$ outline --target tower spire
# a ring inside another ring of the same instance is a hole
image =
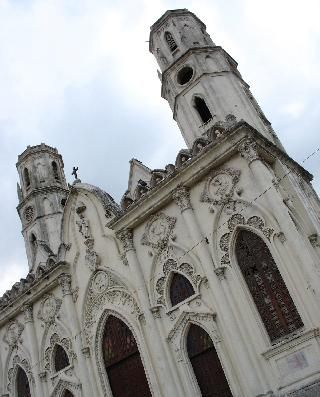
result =
[[[54,259],[61,242],[60,239],[61,221],[64,204],[68,193],[68,188],[63,170],[64,164],[61,156],[56,149],[42,143],[40,145],[34,146],[29,146],[22,154],[18,156],[17,169],[19,174],[20,182],[17,187],[19,202],[17,209],[22,223],[22,233],[24,238],[30,271],[34,271],[40,265],[44,265],[50,259]]]
[[[207,32],[205,24],[197,17],[186,9],[169,10],[151,26],[149,51],[155,56],[161,70],[162,90],[160,95],[168,101],[173,113],[173,117],[177,122],[186,143],[190,149],[195,139],[207,135],[216,123],[223,123],[231,119],[239,120],[243,119],[271,141],[283,149],[270,124],[250,91],[249,86],[243,79],[237,68],[237,63],[221,46],[216,46]]]

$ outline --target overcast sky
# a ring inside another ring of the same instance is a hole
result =
[[[224,48],[239,64],[239,69],[291,156],[300,163],[320,145],[319,125],[320,117],[320,26],[319,22],[320,4],[318,0],[259,0],[199,0],[193,1],[135,0],[0,0],[0,176],[1,180],[0,295],[28,272],[21,231],[21,226],[16,210],[17,201],[16,184],[18,177],[15,167],[17,156],[28,146],[43,142],[58,148],[64,159],[67,178],[71,182],[72,165],[78,165],[81,181],[98,185],[119,200],[126,189],[129,169],[128,161],[134,156],[152,168],[160,168],[173,161],[179,149],[185,146],[167,103],[161,98],[156,62],[148,50],[149,27],[168,9],[187,8],[203,20],[214,42]],[[305,167],[314,174],[314,186],[320,192],[320,154],[303,163]]]

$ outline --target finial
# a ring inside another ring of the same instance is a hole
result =
[[[73,184],[80,183],[81,183],[81,181],[78,177],[77,171],[78,173],[78,167],[73,167],[73,171],[71,175],[74,175],[75,179],[73,183]]]

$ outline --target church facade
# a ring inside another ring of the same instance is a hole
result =
[[[0,397],[71,397],[109,396],[118,397],[183,397],[187,396],[240,397],[320,396],[320,202],[311,184],[312,176],[288,156],[267,119],[238,71],[236,61],[210,38],[202,21],[187,9],[167,11],[150,29],[150,50],[159,64],[163,98],[167,100],[187,145],[177,156],[174,163],[153,171],[137,160],[131,160],[128,189],[118,205],[107,192],[76,179],[71,186],[66,183],[62,158],[56,149],[44,144],[27,148],[18,158],[17,167],[20,179],[18,212],[21,220],[29,266],[28,276],[15,284],[0,300]]]

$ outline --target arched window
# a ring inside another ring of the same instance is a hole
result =
[[[189,358],[202,395],[205,397],[233,397],[216,351],[210,336],[199,326],[192,324],[190,327],[187,337],[187,349]]]
[[[171,33],[167,31],[166,31],[164,35],[165,37],[165,39],[171,52],[173,52],[177,47],[177,45]]]
[[[54,177],[56,181],[60,181],[60,178],[57,164],[54,160],[52,163],[52,169]]]
[[[29,172],[27,168],[24,168],[23,174],[24,178],[24,180],[26,188],[28,188],[30,185],[30,181]]]
[[[237,238],[235,249],[237,260],[240,268],[256,306],[270,338],[273,341],[294,331],[302,327],[303,323],[281,275],[271,254],[267,246],[259,236],[247,230],[241,230]]]
[[[170,288],[170,295],[171,305],[174,306],[190,297],[191,296],[195,294],[194,289],[189,280],[185,277],[179,273],[174,273],[174,274],[171,281]]]
[[[207,123],[208,121],[212,119],[212,115],[204,99],[200,97],[196,96],[194,99],[194,106],[196,109],[203,123]]]
[[[17,385],[17,396],[20,397],[31,397],[31,395],[29,383],[27,376],[24,370],[19,366],[17,373],[17,381],[16,379]]]
[[[65,350],[61,345],[57,344],[55,347],[54,352],[54,367],[56,372],[57,372],[69,366],[70,364],[70,362],[67,354]]]
[[[104,362],[110,385],[113,397],[151,397],[149,386],[136,342],[132,333],[125,323],[113,316],[109,316],[106,322],[103,340],[103,352]]]

